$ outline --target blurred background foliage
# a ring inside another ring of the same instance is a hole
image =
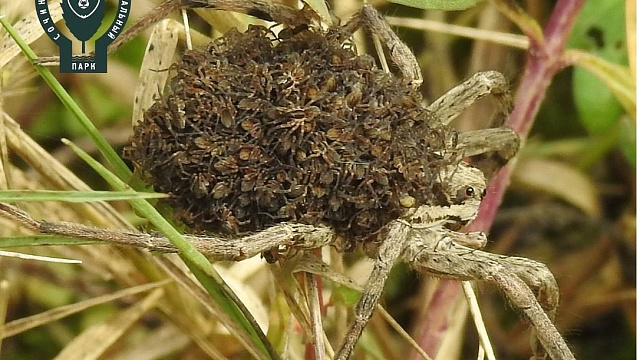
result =
[[[636,347],[636,217],[635,0],[587,0],[579,13],[566,47],[582,51],[572,55],[576,65],[560,69],[542,94],[544,100],[513,172],[510,185],[490,233],[489,251],[522,256],[545,262],[556,276],[562,291],[557,324],[579,359],[633,359]],[[83,265],[56,264],[0,257],[0,301],[6,308],[6,323],[69,306],[77,310],[60,319],[50,313],[33,328],[2,339],[2,359],[83,358],[68,353],[75,339],[86,341],[84,349],[103,339],[98,335],[89,335],[87,330],[108,323],[142,301],[143,296],[128,294],[87,308],[75,305],[166,277],[165,268],[146,265],[149,255],[121,247],[25,247],[24,252],[83,259]],[[498,11],[491,1],[458,1],[466,10],[450,11],[426,10],[378,1],[372,1],[414,51],[421,64],[425,81],[422,90],[427,101],[434,99],[476,71],[501,70],[513,83],[514,92],[522,79],[527,60],[526,37],[516,37],[513,46],[475,39],[480,29],[495,34],[521,34],[521,30]],[[105,359],[163,359],[246,358],[241,346],[216,321],[214,315],[185,293],[173,301],[164,299],[152,310],[147,308],[99,353],[92,356]],[[5,123],[17,124],[33,139],[92,188],[109,190],[108,186],[59,141],[66,137],[99,158],[95,146],[22,55],[9,52],[12,41],[0,30],[1,97]],[[131,132],[131,108],[150,29],[109,57],[108,74],[61,74],[53,67],[57,77],[116,150],[126,145]],[[283,292],[274,284],[288,282],[271,276],[263,260],[255,259],[237,264],[222,264],[218,266],[246,301],[275,344],[303,342],[300,328],[292,325]],[[430,315],[424,311],[440,281],[413,273],[407,266],[397,266],[386,287],[384,306],[420,344]],[[480,304],[498,359],[526,359],[529,355],[529,333],[522,317],[512,311],[503,296],[491,286],[478,283]],[[457,303],[442,310],[453,314],[446,331],[454,341],[443,341],[438,359],[475,359],[478,341],[473,327]],[[376,315],[364,339],[358,358],[406,359],[409,347]],[[64,188],[30,163],[18,149],[24,142],[10,142],[9,166],[4,166],[10,189]],[[37,218],[58,219],[116,227],[86,208],[56,203],[28,204],[24,207]],[[346,308],[353,303],[349,292],[328,293],[335,287],[326,281],[324,299],[328,301],[327,334],[340,334]],[[458,129],[485,128],[492,116],[492,105],[481,101],[457,120]],[[524,12],[544,29],[555,6],[564,3],[548,0],[518,1]],[[372,262],[350,254],[343,265],[332,252],[328,256],[356,280],[363,283]],[[13,23],[34,15],[33,3],[0,0],[0,13]],[[424,20],[426,25],[447,24],[465,28],[465,36],[414,28],[405,19]],[[351,0],[330,2],[329,7],[338,18],[346,19],[363,5]],[[39,56],[55,56],[59,49],[44,35],[31,44]],[[204,34],[218,34],[201,12],[190,11],[191,25]],[[134,0],[129,26],[158,4],[147,0]],[[113,203],[118,212],[137,225],[139,220],[125,203]],[[358,33],[356,43],[360,52],[375,53],[368,37]],[[18,225],[2,221],[0,227],[3,237],[19,234]],[[232,15],[218,13],[213,21],[219,31]],[[232,27],[256,20],[235,13]],[[106,19],[112,18],[117,9],[117,1],[109,0]],[[433,1],[397,1],[420,8]],[[293,346],[294,358],[305,358],[305,348]]]

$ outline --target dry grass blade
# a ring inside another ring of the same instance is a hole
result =
[[[55,257],[41,256],[22,253],[5,251],[0,251],[0,257],[10,257],[17,258],[25,260],[33,260],[45,262],[58,263],[74,264],[78,264],[83,263],[78,260],[57,258]]]
[[[305,278],[307,286],[308,302],[311,315],[313,342],[315,358],[318,359],[322,359],[325,355],[325,349],[324,344],[325,334],[322,327],[322,314],[319,291],[318,292],[319,284],[315,274],[306,273]]]
[[[452,35],[477,40],[487,41],[516,48],[525,49],[529,49],[529,42],[527,37],[508,33],[480,29],[469,27],[450,24],[426,19],[408,18],[402,18],[389,16],[385,18],[390,25],[403,27]]]
[[[149,291],[166,285],[169,281],[165,280],[124,289],[111,294],[107,294],[83,301],[54,309],[35,315],[26,318],[22,318],[5,324],[2,338],[13,336],[39,326],[45,325],[71,315],[85,310],[91,307],[126,297]]]
[[[5,126],[3,121],[0,121],[0,190],[4,190],[9,188],[9,178],[6,170],[9,166],[9,156],[7,143],[6,136],[6,131]],[[4,84],[0,82],[0,117],[2,113],[4,113],[2,96],[3,92],[3,88]],[[0,39],[0,45],[2,42]]]
[[[32,12],[20,21],[14,25],[15,28],[26,42],[30,44],[45,34],[43,27],[39,23],[36,12]],[[21,50],[17,44],[7,35],[5,35],[0,43],[0,69],[8,63],[14,58],[21,53]],[[62,10],[59,2],[51,2],[49,6],[50,15],[54,22],[62,21]]]
[[[137,321],[150,310],[158,305],[158,303],[164,292],[161,288],[155,290],[133,306],[113,316],[109,320],[91,327],[73,339],[55,359],[58,360],[88,360],[97,359],[113,346],[118,339]]]
[[[301,327],[304,334],[309,338],[313,338],[313,329],[310,317],[310,312],[307,306],[308,303],[301,299],[303,292],[299,287],[299,283],[295,282],[290,273],[274,267],[270,269],[275,278],[281,280],[279,283],[285,301],[293,317],[297,322],[297,326]],[[333,351],[328,345],[327,348],[331,354]]]
[[[539,159],[522,159],[518,164],[514,172],[514,179],[523,185],[536,188],[559,197],[572,204],[594,218],[597,218],[601,211],[600,206],[598,201],[597,190],[591,180],[584,174],[580,172],[569,164],[561,163],[556,161]]]
[[[332,16],[327,6],[327,2],[324,0],[306,0],[305,3],[307,5],[315,11],[320,17],[324,23],[328,24],[332,24],[333,22]]]
[[[144,110],[149,108],[160,95],[163,87],[167,80],[169,75],[169,68],[174,57],[174,53],[177,45],[179,28],[180,24],[173,20],[167,19],[154,26],[140,70],[139,79],[139,84],[136,90],[132,115],[132,126],[142,119]]]
[[[463,281],[462,284],[465,295],[469,306],[470,312],[476,326],[480,340],[481,353],[487,356],[487,360],[496,360],[496,358],[487,333],[482,317],[476,296],[472,284],[468,281]]]
[[[6,131],[6,137],[9,149],[13,151],[32,168],[44,177],[47,182],[51,184],[56,188],[63,189],[92,190],[84,182],[23,131],[18,123],[5,113],[3,117]],[[132,229],[124,219],[108,204],[101,202],[91,204],[74,204],[72,207],[82,213],[84,217],[88,218],[95,224],[101,226],[109,226],[115,224],[120,227]]]
[[[253,350],[252,357],[259,359],[267,359],[265,354],[254,350],[254,347],[250,345],[251,340],[240,324],[230,320],[230,316],[222,309],[200,285],[198,285],[192,275],[185,272],[183,267],[179,267],[168,258],[159,258],[157,261],[165,270],[180,286],[178,292],[183,292],[189,294],[191,298],[190,302],[195,301],[206,307],[207,311],[213,316],[220,319],[220,321],[240,342],[245,344],[246,349],[250,351]],[[203,350],[214,358],[218,352],[210,341],[206,335],[210,330],[192,328],[190,334],[193,339]],[[184,321],[184,319],[178,319],[174,317],[174,321]],[[201,321],[205,321],[205,318],[197,317]],[[171,311],[176,310],[170,307],[167,309]],[[188,301],[184,297],[182,301]],[[186,327],[191,326],[187,322]],[[176,304],[171,304],[171,306],[176,306]]]
[[[363,292],[363,288],[350,278],[336,271],[331,267],[316,257],[306,254],[298,260],[292,272],[300,272],[318,275],[335,283],[349,288],[359,292]],[[402,327],[382,306],[378,304],[377,310],[385,320],[404,340],[408,342],[422,359],[431,360],[431,358]]]
[[[636,48],[637,50],[637,19],[636,0],[627,0],[625,9],[626,13],[626,24],[627,44],[629,60],[629,64],[631,69],[633,79],[636,79],[636,68],[637,64],[636,59],[637,53]]]
[[[158,328],[151,330],[147,338],[142,341],[131,344],[125,347],[119,348],[117,354],[109,353],[109,360],[128,360],[151,359],[158,359],[169,358],[181,350],[187,348],[191,341],[180,329],[170,324],[166,324]],[[211,356],[211,360],[224,360],[229,359],[221,354],[217,357]]]
[[[2,339],[4,339],[5,327],[6,313],[9,300],[9,295],[8,291],[9,287],[9,281],[2,279],[4,280],[0,280],[0,351],[2,347]]]

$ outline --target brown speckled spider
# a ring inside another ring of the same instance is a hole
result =
[[[317,15],[308,9],[298,10],[281,5],[250,1],[186,1],[165,3],[163,12],[179,7],[203,7],[244,12],[284,25],[279,33],[263,27],[251,27],[244,33],[232,30],[203,50],[188,52],[171,71],[176,72],[163,96],[139,116],[132,144],[124,154],[157,190],[168,193],[177,219],[203,234],[185,235],[211,260],[240,260],[263,253],[273,259],[285,258],[289,250],[309,250],[336,243],[349,249],[361,246],[376,260],[348,331],[334,358],[348,360],[375,308],[392,265],[399,260],[424,273],[443,278],[486,281],[495,283],[532,323],[541,347],[535,347],[535,358],[574,359],[552,322],[559,298],[556,281],[545,265],[529,259],[497,255],[479,250],[487,243],[484,233],[459,233],[460,228],[475,218],[487,184],[483,172],[463,161],[463,157],[487,155],[502,165],[517,152],[518,138],[510,129],[502,127],[457,134],[447,123],[476,100],[490,94],[500,99],[504,118],[511,108],[507,82],[500,73],[489,71],[476,74],[426,107],[416,89],[423,82],[416,60],[373,7],[367,5],[342,26],[323,27]],[[172,252],[172,245],[160,235],[115,232],[74,224],[37,221],[12,206],[1,205],[0,212],[43,233],[104,240]],[[397,77],[378,69],[371,58],[357,55],[348,44],[351,34],[363,26],[381,40],[400,72]],[[326,356],[322,344],[316,343],[317,357]],[[537,289],[537,299],[529,288]]]

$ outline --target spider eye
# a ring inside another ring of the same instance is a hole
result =
[[[470,187],[466,187],[465,191],[465,195],[468,197],[473,197],[475,194],[475,189],[473,187],[469,186]]]
[[[465,186],[467,187],[460,188],[457,193],[456,196],[456,200],[455,198],[456,203],[460,204],[464,203],[467,199],[470,199],[476,197],[476,190],[474,187],[470,186]]]
[[[486,189],[485,188],[482,192],[481,197],[484,198],[485,197],[487,192],[486,193]]]

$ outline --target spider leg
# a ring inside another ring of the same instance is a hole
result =
[[[377,305],[387,278],[392,267],[401,254],[409,235],[410,227],[401,221],[394,221],[389,226],[389,232],[381,244],[378,250],[378,255],[375,262],[374,267],[364,288],[365,289],[360,300],[355,309],[355,317],[339,350],[333,359],[340,360],[347,360],[351,355],[355,347],[357,341],[360,337],[363,331],[365,326],[370,319]]]
[[[481,170],[487,178],[492,178],[495,172],[507,164],[518,152],[520,145],[520,137],[508,127],[502,126],[503,127],[493,128],[463,132],[458,135],[458,140],[455,149],[461,153],[464,157],[471,157],[470,163],[475,167]]]
[[[533,346],[536,359],[545,359],[545,352],[554,360],[575,359],[566,343],[553,324],[552,320],[559,301],[559,294],[557,284],[553,276],[544,264],[523,258],[502,256],[472,249],[462,245],[449,236],[447,231],[438,230],[414,231],[402,257],[415,269],[438,277],[462,280],[481,280],[495,283],[506,295],[514,306],[524,313],[534,328],[537,339],[544,349],[539,349],[537,345]],[[529,287],[536,289],[538,293],[537,300]]]
[[[184,7],[184,0],[166,0],[144,16],[134,24],[128,27],[107,47],[107,53],[110,54],[123,45],[129,42],[144,30],[168,16],[172,12]]]
[[[143,17],[137,22],[128,28],[115,40],[108,46],[108,53],[112,52],[132,39],[148,27],[166,17],[170,13],[177,10],[185,8],[205,8],[243,13],[268,21],[289,25],[293,27],[312,23],[319,20],[319,16],[309,9],[305,9],[299,10],[284,4],[273,2],[267,2],[247,0],[167,0]]]
[[[202,235],[183,235],[185,239],[189,241],[211,261],[219,261],[224,260],[237,261],[249,258],[275,248],[286,247],[301,249],[314,249],[330,244],[334,239],[334,233],[331,228],[323,226],[316,226],[292,223],[282,223],[259,232],[236,238]],[[21,223],[27,227],[42,234],[65,236],[73,238],[98,240],[116,244],[140,247],[162,252],[178,252],[168,239],[159,234],[151,234],[102,229],[75,223],[39,221],[34,219],[27,213],[16,207],[0,202],[0,215]]]
[[[364,25],[370,31],[381,40],[388,50],[392,60],[401,72],[402,78],[412,87],[417,88],[423,83],[422,73],[414,54],[405,43],[403,43],[397,35],[374,7],[365,3],[362,9],[351,18],[344,26],[341,30],[344,36],[349,37],[357,30]]]
[[[490,151],[500,151],[501,156],[506,159],[510,159],[517,153],[520,142],[519,136],[513,132],[513,130],[507,127],[493,128],[463,132],[458,135],[456,150],[464,151],[464,156],[475,156],[484,154]]]
[[[461,84],[450,90],[427,107],[433,114],[433,120],[446,125],[466,109],[479,99],[492,94],[498,103],[499,116],[496,118],[497,122],[493,128],[464,132],[459,134],[455,148],[465,157],[471,156],[473,165],[483,171],[487,177],[491,178],[493,174],[515,156],[520,146],[520,138],[513,130],[505,126],[504,123],[513,108],[513,101],[510,93],[508,81],[501,73],[494,71],[486,71],[475,74]]]
[[[485,233],[481,232],[477,232],[463,233],[447,229],[439,229],[438,231],[441,236],[445,237],[456,243],[467,247],[475,250],[484,248],[487,243],[487,237]],[[418,228],[414,224],[414,229]]]
[[[496,126],[501,126],[509,115],[513,108],[513,101],[509,87],[509,83],[502,73],[495,71],[486,71],[476,73],[462,83],[453,88],[429,105],[428,109],[433,112],[437,120],[446,125],[453,119],[479,99],[487,95],[492,95],[498,100],[500,113],[499,122]]]
[[[266,21],[270,21],[295,27],[302,25],[308,25],[320,20],[319,15],[309,8],[300,10],[282,3],[267,1],[245,0],[180,0],[187,8],[205,8],[243,13],[253,16]]]

